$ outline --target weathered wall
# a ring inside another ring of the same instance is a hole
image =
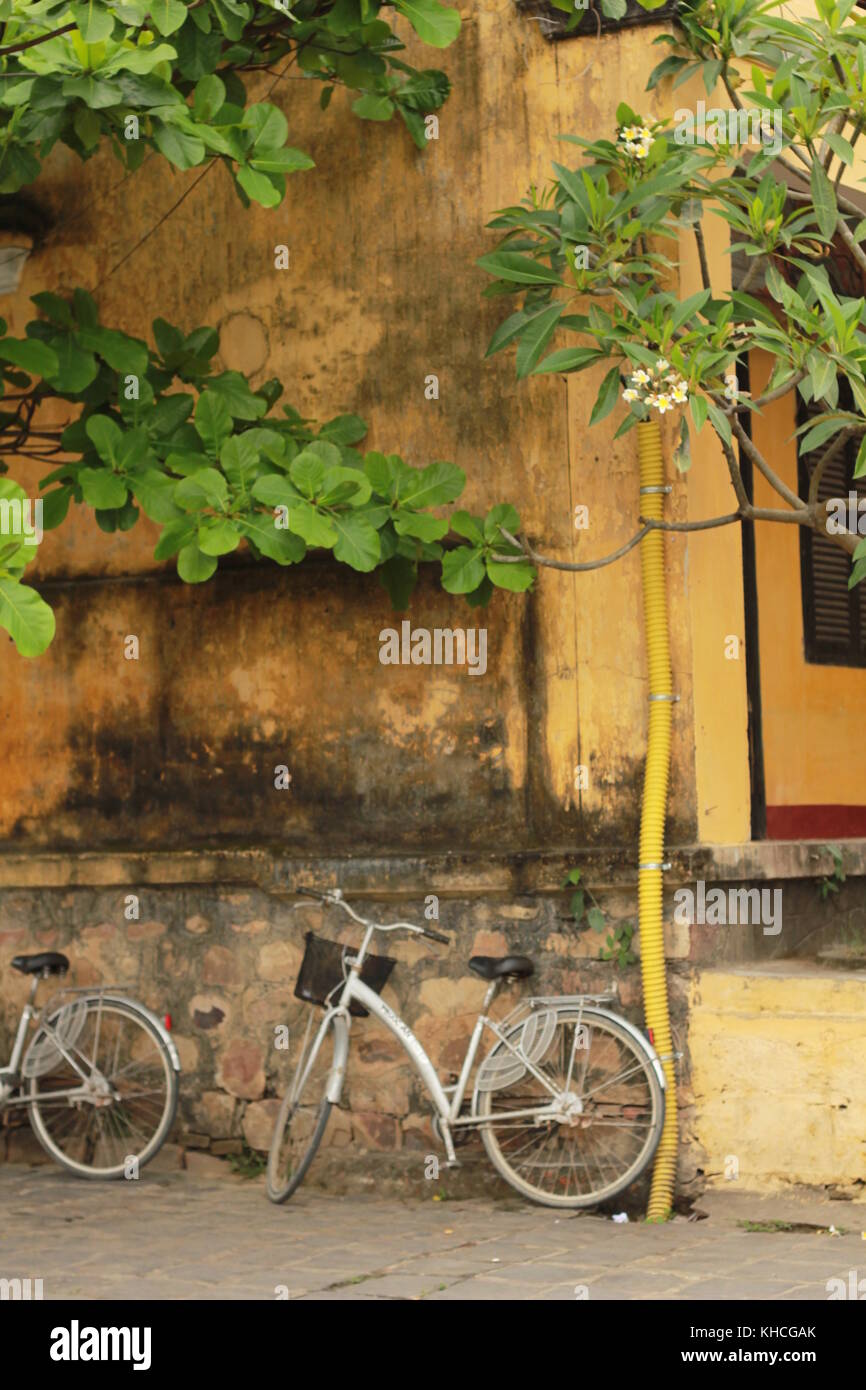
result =
[[[635,838],[645,732],[646,690],[637,552],[611,568],[578,577],[545,573],[530,600],[497,595],[485,617],[425,585],[411,612],[415,624],[488,627],[488,674],[378,666],[378,635],[390,612],[375,576],[340,575],[328,562],[281,574],[267,565],[251,576],[229,564],[220,580],[193,590],[154,575],[152,526],[144,520],[127,535],[106,536],[82,513],[45,539],[38,568],[59,617],[55,647],[36,664],[2,651],[0,838],[8,844],[104,844],[273,838],[308,846],[325,828],[332,844],[380,845],[623,842]],[[318,169],[293,178],[280,210],[242,209],[223,170],[173,175],[154,157],[125,182],[107,154],[84,166],[58,151],[37,191],[58,219],[49,241],[28,263],[21,292],[8,315],[15,330],[27,322],[29,293],[83,284],[96,291],[104,319],[144,336],[158,313],[188,328],[207,321],[223,331],[222,364],[285,380],[288,398],[311,416],[356,409],[370,420],[369,446],[398,449],[417,463],[449,457],[466,469],[470,507],[514,497],[530,532],[549,553],[583,558],[605,552],[629,535],[638,509],[634,435],[613,443],[614,421],[586,433],[595,380],[515,382],[511,357],[482,360],[502,308],[479,297],[487,278],[473,263],[493,242],[483,226],[493,211],[548,175],[560,131],[612,132],[618,99],[640,92],[657,57],[647,29],[552,45],[502,0],[489,0],[467,15],[462,39],[443,59],[455,83],[437,141],[420,155],[401,128],[359,122],[338,95],[323,118],[312,85],[287,80],[272,93],[288,110],[293,140],[312,151]],[[718,642],[708,653],[703,713],[692,704],[693,644],[707,628],[708,583],[695,610],[683,537],[670,545],[671,629],[677,682],[671,840],[689,841],[698,829],[694,751],[721,739],[723,751],[700,782],[700,834],[736,842],[747,834],[742,673],[724,662]],[[711,567],[739,565],[734,531],[714,537]],[[680,517],[708,504],[678,477],[671,506]],[[738,687],[723,717],[713,715],[712,690],[719,678]],[[285,761],[293,776],[291,793],[273,792],[273,766]],[[140,635],[141,660],[124,662],[122,638]],[[574,505],[590,506],[590,530],[574,531]],[[290,270],[274,270],[274,245],[290,246]],[[439,375],[440,400],[424,399],[424,377]],[[671,95],[656,91],[646,105],[662,112]],[[575,766],[588,768],[589,786],[575,789]],[[723,634],[735,620],[721,610],[715,624]]]

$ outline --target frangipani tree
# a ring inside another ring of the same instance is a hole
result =
[[[685,531],[753,519],[800,525],[823,533],[852,555],[851,586],[866,577],[866,542],[851,525],[839,525],[840,508],[818,500],[820,482],[829,464],[852,438],[860,441],[854,476],[866,475],[866,299],[834,289],[823,261],[834,242],[845,247],[859,273],[866,276],[866,219],[844,191],[843,179],[852,179],[856,145],[866,127],[866,19],[851,0],[816,0],[814,13],[796,21],[780,15],[777,0],[683,0],[678,31],[655,40],[669,50],[649,79],[648,89],[701,74],[708,97],[722,82],[731,111],[710,112],[716,128],[652,122],[622,103],[611,138],[563,137],[582,151],[577,169],[556,163],[550,188],[500,212],[490,226],[505,233],[497,249],[479,262],[497,281],[486,293],[515,295],[518,305],[496,330],[489,353],[515,345],[517,374],[574,373],[599,363],[609,364],[590,415],[590,425],[625,407],[617,436],[644,420],[677,411],[681,420],[676,465],[689,468],[693,435],[709,427],[719,436],[737,505],[728,515],[696,523],[650,521],[613,554],[576,564],[547,560],[522,538],[523,553],[535,563],[580,570],[608,563],[630,550],[652,526]],[[800,430],[800,450],[811,459],[809,496],[803,500],[780,478],[750,439],[746,416],[796,390],[812,411]],[[710,216],[724,219],[749,263],[745,275],[731,292],[711,282],[703,225]],[[683,234],[695,237],[704,288],[683,300],[673,291],[678,241]],[[737,368],[753,349],[764,349],[773,357],[773,372],[761,398],[751,399],[737,387]],[[778,494],[779,507],[755,508],[748,496],[739,464],[744,454]],[[854,408],[839,404],[841,380],[848,381]]]

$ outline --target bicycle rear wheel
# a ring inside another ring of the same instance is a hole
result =
[[[313,1014],[310,1014],[307,1028],[297,1053],[292,1082],[283,1100],[276,1122],[268,1158],[266,1186],[269,1199],[279,1205],[290,1198],[301,1184],[319,1148],[331,1114],[332,1104],[326,1096],[335,1058],[337,1020],[332,1017],[324,1020],[311,1038]]]
[[[24,1073],[28,1076],[28,1058],[36,1074],[30,1076],[29,1118],[36,1137],[55,1161],[79,1176],[91,1179],[136,1178],[140,1169],[157,1153],[170,1131],[177,1109],[178,1077],[162,1038],[147,1016],[132,1001],[88,996],[47,1019],[55,1034],[40,1028],[35,1034],[24,1063]],[[64,1030],[63,1019],[71,1007],[79,1011],[74,1027]]]
[[[666,1099],[651,1054],[620,1021],[602,1011],[574,1006],[558,1010],[550,1040],[540,1055],[531,1060],[548,1083],[547,1087],[526,1068],[514,1082],[478,1094],[477,1114],[491,1117],[481,1130],[483,1142],[492,1164],[513,1187],[539,1204],[571,1209],[593,1206],[626,1190],[650,1163],[660,1139]],[[541,1115],[516,1116],[515,1112],[546,1109],[554,1099],[550,1087],[560,1099],[560,1119]],[[520,1046],[523,1022],[508,1035],[512,1046]],[[491,1051],[491,1057],[512,1056],[501,1041]]]

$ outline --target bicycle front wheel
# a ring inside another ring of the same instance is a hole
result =
[[[661,1135],[666,1100],[650,1053],[617,1018],[598,1010],[574,1006],[558,1010],[549,1043],[532,1060],[544,1083],[526,1068],[512,1083],[479,1093],[477,1114],[491,1117],[482,1128],[482,1139],[491,1162],[513,1187],[539,1204],[570,1209],[589,1207],[619,1195],[637,1179],[651,1161]],[[523,1022],[508,1035],[512,1046],[520,1047]],[[491,1051],[491,1057],[512,1056],[500,1041]],[[544,1113],[553,1105],[557,1117]]]
[[[92,996],[61,1009],[47,1020],[50,1028],[37,1030],[24,1064],[25,1075],[31,1070],[29,1116],[36,1137],[54,1160],[77,1175],[91,1179],[136,1178],[140,1169],[155,1155],[170,1132],[177,1109],[178,1077],[165,1044],[149,1018],[131,1001]],[[70,1027],[70,1010],[79,1011]]]
[[[327,1092],[335,1061],[337,1020],[333,1017],[324,1020],[313,1035],[311,1014],[296,1056],[293,1079],[280,1108],[271,1142],[267,1167],[267,1195],[272,1202],[280,1204],[290,1198],[301,1184],[316,1154],[326,1129],[332,1109]]]

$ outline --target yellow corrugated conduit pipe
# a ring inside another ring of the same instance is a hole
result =
[[[664,1068],[667,1085],[664,1126],[655,1158],[647,1216],[649,1220],[666,1220],[671,1212],[676,1179],[678,1136],[676,1081],[668,1002],[663,933],[663,866],[665,826],[669,779],[673,695],[668,626],[664,531],[653,528],[640,541],[644,611],[649,677],[649,724],[640,831],[639,860],[639,920],[641,963],[646,1026]],[[662,519],[667,491],[659,423],[651,421],[637,425],[640,471],[640,514],[647,519]]]

